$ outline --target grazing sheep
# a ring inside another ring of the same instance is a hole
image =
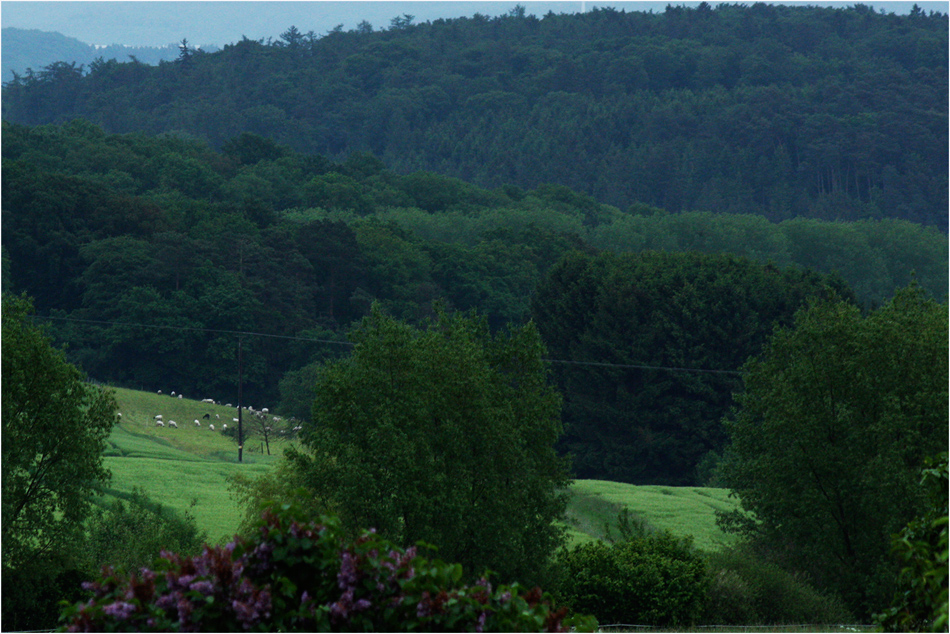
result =
[[[157,394],[162,394],[162,390],[157,390]]]
[[[227,428],[227,424],[223,424],[222,426],[222,430],[228,429]]]
[[[160,420],[159,420],[157,421],[156,422],[156,426],[163,427],[164,427],[164,422]]]
[[[232,421],[235,422],[239,422],[238,418],[232,418]]]
[[[180,399],[184,398],[183,397],[180,393],[177,398]]]
[[[206,420],[210,419],[210,414],[207,413],[202,416],[203,421],[204,420]]]
[[[170,420],[169,423],[169,427],[178,429],[178,426],[176,422],[172,420]]]
[[[171,391],[170,395],[175,397],[176,393],[175,391]]]
[[[154,419],[158,420],[162,420],[163,419],[163,415],[159,414],[154,416]]]
[[[261,412],[265,414],[269,413],[269,409],[265,407],[266,408],[262,408]]]
[[[194,422],[194,424],[198,427],[202,426],[201,425],[201,422],[200,424],[199,420],[195,419]]]
[[[118,412],[117,415],[120,419],[122,417],[122,413],[120,412]]]
[[[225,406],[229,408],[233,406],[232,405],[231,403],[227,403]]]
[[[215,414],[216,419],[220,419],[220,415],[219,414]]]
[[[209,425],[209,430],[214,431],[215,429],[214,425],[212,424]]]
[[[200,402],[212,404],[214,403],[213,399],[207,398],[206,399],[202,399],[202,401]]]

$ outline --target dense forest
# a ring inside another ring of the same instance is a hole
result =
[[[586,477],[639,482],[700,483],[723,449],[722,414],[729,408],[740,364],[757,350],[775,323],[787,323],[807,298],[830,292],[866,307],[878,306],[914,280],[939,301],[946,300],[948,243],[942,231],[903,220],[824,221],[798,218],[776,223],[760,216],[667,211],[640,203],[623,211],[560,185],[482,187],[422,170],[401,176],[369,153],[355,153],[342,161],[301,153],[254,134],[240,134],[217,150],[202,141],[177,135],[109,134],[96,125],[78,119],[64,125],[27,126],[3,123],[3,291],[28,293],[53,334],[68,347],[68,356],[94,378],[126,386],[236,402],[239,370],[236,351],[241,340],[244,403],[280,407],[285,414],[309,417],[314,370],[321,360],[350,353],[346,333],[377,304],[390,315],[417,324],[434,315],[439,304],[450,310],[479,310],[494,332],[534,319],[547,346],[565,402],[563,450],[571,450]],[[635,470],[624,453],[633,443],[644,453]],[[650,366],[637,368],[594,368],[597,363]],[[690,368],[703,373],[669,373],[668,367]]]
[[[760,215],[775,222],[800,217],[828,220],[898,218],[947,230],[947,15],[914,10],[906,17],[877,12],[865,5],[839,9],[754,3],[749,6],[701,3],[697,8],[670,7],[660,14],[599,9],[584,14],[532,16],[521,5],[497,19],[480,16],[415,24],[412,16],[397,17],[382,31],[365,22],[355,29],[319,35],[291,27],[276,40],[242,40],[212,54],[185,47],[176,61],[152,66],[136,61],[95,60],[88,67],[61,62],[6,83],[2,94],[3,120],[34,125],[84,118],[114,133],[188,133],[219,149],[245,131],[269,138],[295,151],[343,163],[354,152],[372,153],[395,173],[435,172],[493,189],[511,185],[532,191],[552,182],[626,212],[643,204],[668,210]],[[437,200],[418,204],[428,212]]]

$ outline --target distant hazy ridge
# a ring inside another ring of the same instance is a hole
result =
[[[58,33],[8,27],[2,29],[2,82],[13,80],[13,73],[25,74],[28,68],[36,72],[55,62],[63,62],[87,65],[100,56],[105,60],[114,59],[121,62],[129,61],[129,57],[133,56],[141,62],[155,65],[162,61],[174,60],[180,53],[177,44],[171,43],[163,47],[133,47],[115,44],[98,47]],[[208,51],[216,49],[205,47]]]

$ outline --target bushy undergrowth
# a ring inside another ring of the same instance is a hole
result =
[[[151,500],[142,488],[134,487],[130,494],[118,494],[118,498],[108,502],[103,502],[93,509],[87,522],[88,538],[86,553],[90,562],[89,569],[94,570],[105,563],[123,570],[133,570],[151,563],[162,549],[173,550],[185,554],[200,553],[202,545],[208,538],[207,531],[199,531],[195,518],[189,513],[180,514],[173,509]]]
[[[920,631],[943,632],[948,630],[948,541],[948,453],[928,460],[922,473],[921,486],[929,489],[931,504],[927,512],[912,521],[892,538],[892,552],[902,563],[897,590],[889,607],[875,616],[875,620],[883,631]]]
[[[679,626],[695,622],[700,617],[705,591],[705,564],[700,554],[694,550],[690,539],[676,537],[665,531],[650,535],[640,534],[611,545],[603,542],[593,542],[575,547],[562,557],[562,578],[559,596],[573,611],[593,615],[601,624],[644,624],[662,626]]]
[[[709,554],[707,560],[707,572],[708,584],[702,618],[702,623],[722,625],[764,625],[798,623],[811,623],[816,624],[852,622],[853,618],[839,600],[821,595],[808,583],[773,564],[761,560],[747,547],[740,545],[723,551]]]
[[[266,511],[253,539],[237,538],[223,548],[206,546],[202,554],[191,558],[164,551],[152,569],[143,569],[127,578],[106,567],[98,579],[82,585],[93,596],[85,602],[64,606],[62,617],[66,631],[562,631],[573,625],[591,630],[595,623],[590,617],[566,621],[567,608],[554,609],[550,597],[538,588],[528,591],[517,584],[495,587],[484,577],[471,586],[461,585],[462,566],[424,558],[414,548],[402,549],[368,531],[353,541],[347,541],[337,519],[328,515],[308,524],[297,520],[297,514],[287,506]]]

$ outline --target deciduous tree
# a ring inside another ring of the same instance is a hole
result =
[[[537,578],[549,556],[561,542],[563,532],[554,522],[562,516],[566,503],[564,488],[569,483],[566,462],[555,454],[554,444],[560,432],[559,395],[547,384],[542,343],[532,324],[492,337],[483,319],[442,313],[422,330],[385,316],[377,306],[352,335],[356,345],[350,359],[326,364],[318,377],[312,424],[304,425],[303,443],[309,451],[292,454],[307,478],[308,486],[331,497],[348,527],[372,526],[396,542],[410,545],[421,539],[438,547],[439,556],[461,562],[470,574],[478,574],[486,567],[507,577],[530,581]]]
[[[89,510],[88,494],[110,476],[102,464],[102,454],[107,436],[117,420],[115,399],[112,393],[87,383],[79,370],[65,361],[63,353],[53,348],[44,332],[30,322],[32,304],[28,298],[4,296],[2,303],[2,493],[2,563],[5,591],[12,580],[46,578],[49,582],[35,582],[47,592],[61,573],[75,566],[74,540],[82,538],[82,523]],[[13,603],[21,595],[3,592],[3,630],[22,626],[26,621],[12,622],[19,607]]]
[[[817,301],[797,314],[793,327],[777,330],[761,356],[747,364],[738,409],[726,422],[733,457],[722,466],[722,477],[738,496],[747,515],[732,515],[729,524],[766,548],[785,565],[807,574],[822,588],[838,591],[856,614],[865,617],[888,602],[895,589],[896,569],[888,554],[892,535],[927,508],[926,491],[917,483],[925,458],[947,450],[948,418],[948,307],[927,299],[923,291],[913,285],[899,292],[891,302],[864,318],[855,306],[836,301]]]

